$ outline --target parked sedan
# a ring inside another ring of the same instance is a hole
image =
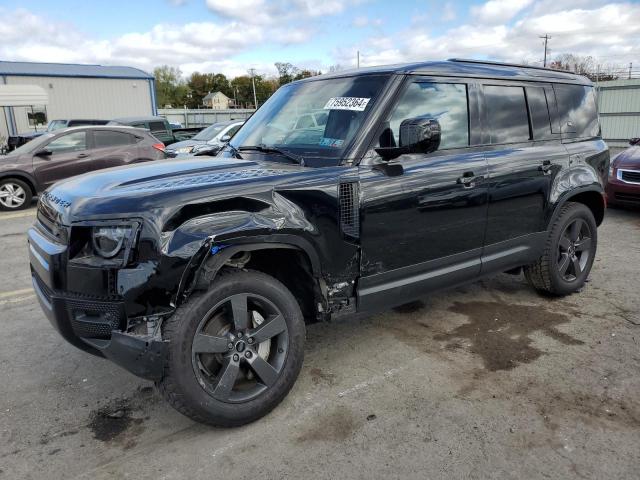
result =
[[[44,134],[4,156],[0,156],[0,210],[16,210],[28,207],[33,196],[39,194],[55,182],[73,176],[99,169],[167,158],[163,144],[146,130],[129,127],[105,126],[77,127],[58,130]]]
[[[233,136],[240,128],[243,124],[245,120],[237,120],[233,121],[216,123],[204,129],[199,133],[190,139],[172,144],[167,150],[167,156],[193,155],[197,154],[199,149],[206,150],[207,155],[215,155]]]
[[[621,205],[640,206],[640,145],[631,141],[632,146],[617,155],[610,163],[609,181],[606,189],[608,203],[614,205],[618,204]]]

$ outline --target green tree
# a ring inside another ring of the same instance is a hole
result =
[[[233,99],[232,89],[229,81],[225,75],[221,74],[193,72],[187,82],[187,86],[191,95],[187,104],[191,108],[202,107],[204,97],[209,93],[220,91],[229,97]]]
[[[179,68],[164,65],[154,69],[154,73],[156,90],[156,99],[158,107],[163,108],[168,105],[175,107],[180,105],[181,95],[185,95],[185,87],[182,78],[182,74]]]

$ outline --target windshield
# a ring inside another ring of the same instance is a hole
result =
[[[209,141],[213,139],[218,133],[222,131],[227,124],[214,124],[206,128],[201,131],[192,138],[194,140],[205,141]]]
[[[47,131],[54,131],[66,127],[66,121],[64,120],[55,120],[50,122],[48,126]]]
[[[46,133],[39,136],[10,152],[9,151],[9,155],[19,155],[24,153],[28,153],[32,152],[36,150],[42,145],[48,142],[54,135],[50,133]]]
[[[241,151],[254,146],[275,147],[292,152],[305,158],[307,164],[312,166],[333,165],[339,164],[343,156],[375,102],[388,79],[389,75],[363,75],[355,77],[339,78],[292,83],[281,88],[251,117],[233,138],[230,145]]]

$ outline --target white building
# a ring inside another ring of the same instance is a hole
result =
[[[33,85],[41,87],[48,97],[47,105],[38,105],[14,107],[0,106],[0,138],[21,133],[44,129],[49,121],[59,119],[109,119],[120,117],[156,115],[156,109],[154,77],[136,68],[112,66],[19,62],[0,61],[0,85]]]
[[[216,92],[207,94],[203,99],[203,103],[206,107],[214,109],[229,109],[232,105],[232,100],[222,92],[218,91]]]

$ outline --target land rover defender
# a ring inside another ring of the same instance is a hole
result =
[[[36,224],[28,232],[33,287],[49,320],[67,341],[88,352],[111,360],[136,375],[153,381],[171,405],[196,421],[222,426],[242,425],[267,414],[287,395],[302,367],[306,324],[359,312],[373,312],[409,302],[436,290],[453,287],[501,272],[522,272],[536,291],[563,296],[579,290],[589,274],[596,253],[597,231],[605,212],[604,190],[609,168],[609,150],[601,138],[594,89],[589,79],[569,73],[531,67],[461,60],[362,69],[314,77],[282,86],[246,123],[215,158],[198,157],[110,169],[69,179],[50,187],[39,201]],[[300,121],[311,116],[322,121]]]

